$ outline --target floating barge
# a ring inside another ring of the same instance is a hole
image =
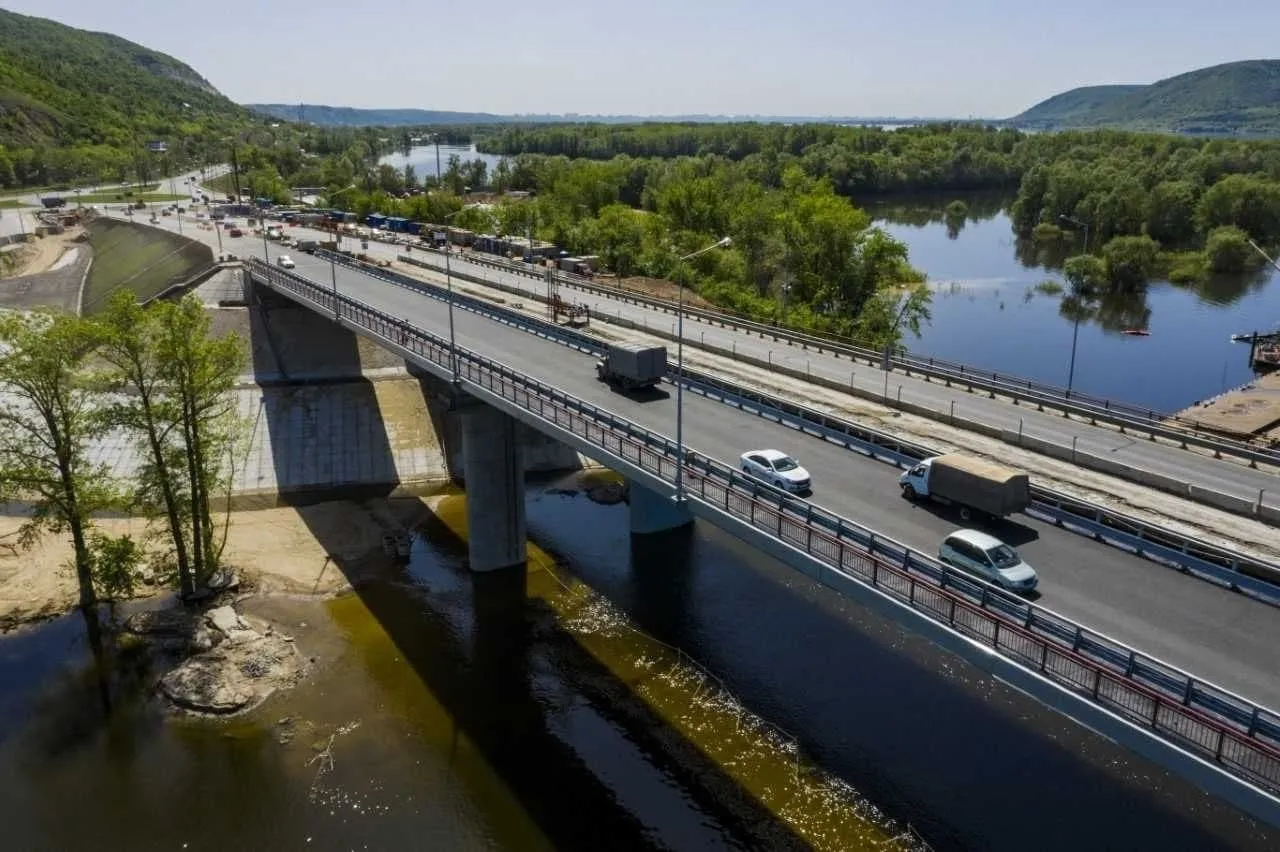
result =
[[[1245,342],[1250,343],[1251,348],[1249,361],[1252,368],[1258,372],[1269,372],[1280,368],[1280,331],[1272,332],[1256,332],[1240,334],[1234,334],[1230,337],[1232,342]]]

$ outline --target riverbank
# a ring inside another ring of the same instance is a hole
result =
[[[380,554],[382,535],[404,531],[421,520],[422,504],[417,498],[408,497],[370,500],[341,500],[300,507],[281,507],[231,513],[224,562],[236,572],[244,589],[258,593],[330,597],[353,590],[353,580],[372,567],[369,554]],[[22,624],[54,617],[73,609],[77,600],[77,584],[71,564],[71,543],[64,537],[46,535],[29,551],[14,545],[15,534],[23,519],[0,515],[0,633]],[[103,531],[113,535],[130,534],[137,542],[145,539],[149,531],[146,522],[138,518],[105,518],[96,522]],[[143,600],[167,593],[172,588],[148,572],[134,600]]]

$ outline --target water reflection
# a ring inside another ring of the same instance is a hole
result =
[[[912,265],[928,274],[934,288],[933,318],[919,339],[905,342],[912,354],[949,360],[1061,386],[1067,382],[1075,321],[1080,320],[1074,386],[1081,391],[1172,412],[1254,379],[1246,347],[1231,344],[1231,334],[1271,328],[1280,322],[1280,274],[1268,266],[1244,275],[1216,275],[1186,286],[1151,280],[1140,292],[1107,295],[1087,307],[1062,302],[1069,295],[1062,278],[1061,265],[1078,249],[1071,239],[1038,243],[1016,237],[1005,209],[1010,197],[960,195],[953,197],[895,200],[867,204],[867,209],[884,229],[907,244]],[[958,199],[967,205],[962,229],[955,217],[948,221],[947,206]],[[1119,334],[1131,328],[1150,331],[1149,337]],[[1040,288],[1047,279],[1058,284],[1055,288]]]

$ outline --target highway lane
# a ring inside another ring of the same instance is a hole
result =
[[[1028,406],[1014,406],[1004,399],[993,399],[895,372],[889,375],[889,396],[895,399],[901,387],[901,399],[946,414],[954,401],[956,416],[993,425],[1070,448],[1074,437],[1078,450],[1253,501],[1262,489],[1265,504],[1280,507],[1280,477],[1272,470],[1250,469],[1232,461],[1219,460],[1197,453],[1096,427],[1049,412],[1039,412]],[[883,395],[885,374],[879,370],[774,341],[752,336],[686,316],[683,333],[687,345],[703,344],[729,349],[848,386],[851,376],[858,389]],[[561,298],[589,305],[594,317],[621,317],[674,336],[677,325],[673,314],[565,287]],[[519,288],[530,295],[545,294],[544,282],[467,261],[465,253],[453,255],[454,269]],[[370,243],[372,254],[392,255],[398,247]]]
[[[896,372],[889,374],[888,395],[932,409],[942,417],[952,412],[956,415],[1066,447],[1076,444],[1077,450],[1248,500],[1257,500],[1260,492],[1265,505],[1280,508],[1280,478],[1274,471],[1248,468],[1233,462],[1134,437],[1025,406],[1014,406],[1004,399],[992,399]],[[852,383],[861,390],[880,395],[885,389],[885,374],[877,369],[756,337],[686,317],[684,338],[688,345],[704,344],[732,350],[843,384]],[[589,305],[598,318],[621,317],[646,327],[674,335],[677,323],[671,314],[618,300],[566,288],[563,297]],[[455,269],[518,288],[531,295],[546,293],[544,282],[470,262],[465,253],[452,256]],[[371,256],[393,258],[405,248],[370,240],[367,251]],[[259,253],[249,237],[246,242],[226,249],[246,255]],[[327,236],[305,228],[289,228],[289,234],[302,237]],[[345,238],[347,249],[359,244],[353,239]],[[440,261],[439,254],[423,253]]]
[[[1041,603],[1073,619],[1251,699],[1280,708],[1280,619],[1271,607],[1021,515],[991,530],[1015,544],[1041,575]],[[770,445],[796,454],[815,475],[813,502],[924,551],[933,553],[944,535],[961,525],[941,509],[905,502],[896,487],[897,470],[843,448],[693,394],[685,394],[685,431],[690,448],[733,465],[741,451]],[[668,435],[674,434],[674,397],[639,402],[614,392],[595,379],[591,358],[576,351],[459,309],[454,312],[459,345],[492,357],[595,404],[605,406],[643,426]],[[443,336],[447,335],[447,306],[441,302],[339,267],[337,289]],[[305,254],[295,256],[299,272],[325,285],[331,281],[329,264]]]

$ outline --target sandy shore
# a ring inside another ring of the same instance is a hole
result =
[[[415,497],[354,501],[334,501],[301,508],[276,508],[232,513],[223,562],[235,570],[245,585],[259,592],[327,596],[348,591],[371,557],[381,557],[382,535],[411,527],[424,513],[423,503]],[[77,592],[70,541],[64,536],[46,536],[29,551],[16,546],[16,533],[21,519],[0,515],[0,631],[28,621],[59,615],[75,605]],[[141,541],[149,534],[146,524],[137,518],[101,519],[99,528],[114,535],[128,534]],[[138,597],[148,597],[171,591],[159,584],[139,586]]]

